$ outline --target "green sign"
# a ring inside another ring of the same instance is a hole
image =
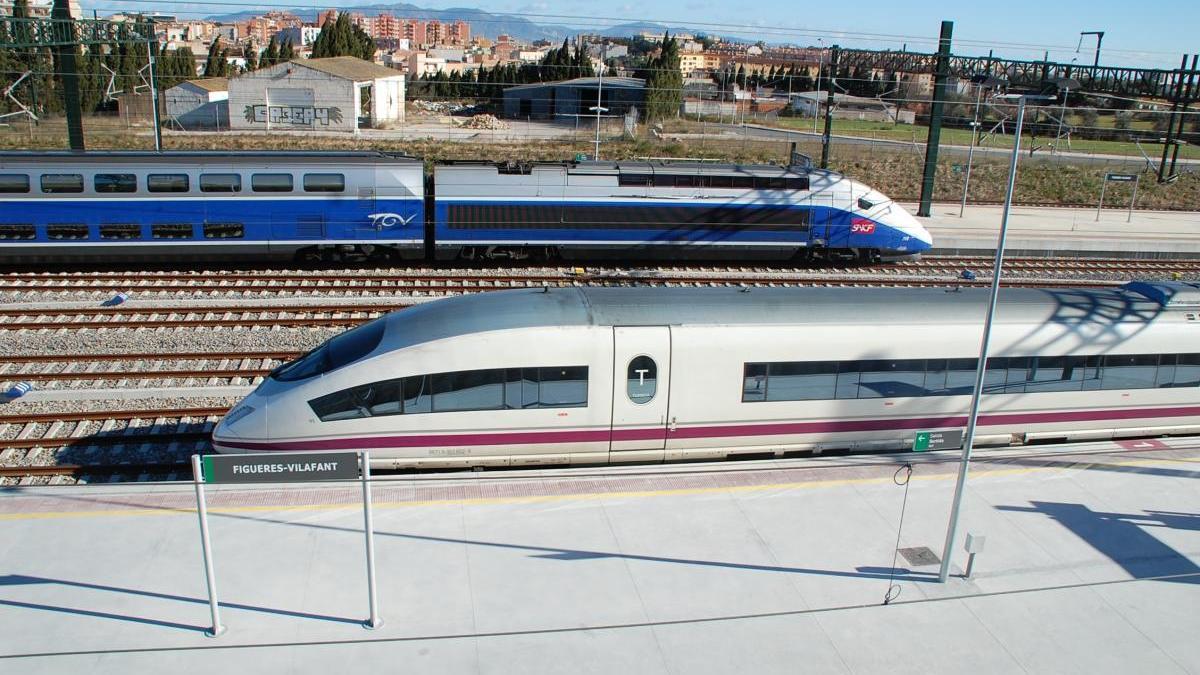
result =
[[[574,162],[583,162],[587,160],[588,156],[584,153],[576,153],[574,157]]]
[[[958,429],[943,431],[918,431],[914,439],[913,452],[919,452],[934,450],[960,448],[963,442],[963,431]]]
[[[294,452],[280,453],[233,455],[207,455],[202,458],[204,483],[258,483],[356,479],[360,477],[360,465],[358,452]]]
[[[952,167],[952,173],[957,174],[962,172],[963,168],[964,167],[960,164],[953,164]]]

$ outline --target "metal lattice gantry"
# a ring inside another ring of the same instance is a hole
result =
[[[950,55],[949,60],[949,75],[966,79],[974,75],[983,74],[1005,77],[1013,87],[1025,89],[1039,89],[1046,83],[1064,79],[1074,79],[1080,83],[1080,90],[1089,93],[1108,94],[1120,96],[1140,96],[1174,101],[1182,84],[1200,74],[1195,68],[1161,69],[1147,69],[1112,66],[1099,66],[1052,62],[1048,60],[1036,61],[1017,60],[990,56],[972,56]],[[938,54],[915,52],[842,49],[841,62],[846,67],[897,73],[934,73]]]
[[[2,17],[8,28],[5,41],[0,41],[0,49],[28,49],[70,47],[76,45],[88,45],[111,44],[119,41],[138,43],[147,43],[155,40],[153,24],[133,21],[116,22],[102,19],[75,19],[63,20],[55,18],[33,17],[10,17]]]

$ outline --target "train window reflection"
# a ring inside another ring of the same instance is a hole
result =
[[[147,177],[147,188],[149,192],[189,192],[189,176],[186,174],[149,174]]]
[[[657,384],[657,366],[654,360],[648,356],[640,355],[630,361],[627,370],[627,394],[630,400],[636,404],[644,404],[650,402],[656,394]]]
[[[294,381],[314,376],[341,367],[366,355],[377,347],[382,339],[386,323],[377,319],[338,335],[295,361],[284,364],[273,371],[269,376],[279,381]]]
[[[933,359],[744,363],[742,402],[820,400],[970,395],[974,387],[977,359]],[[1078,356],[994,357],[988,359],[984,380],[984,394],[1008,394],[1200,386],[1200,354]]]
[[[30,190],[30,185],[29,176],[25,174],[0,174],[0,193],[28,193]]]
[[[81,174],[43,174],[41,177],[41,188],[43,193],[79,193],[83,192],[83,178]]]
[[[201,174],[200,179],[200,188],[202,192],[241,192],[241,176],[238,174]]]
[[[251,184],[253,192],[291,192],[293,189],[293,175],[284,173],[263,173],[261,174],[253,174],[251,178]]]
[[[131,193],[137,191],[137,183],[135,174],[96,174],[94,177],[94,188],[96,193]]]
[[[309,173],[304,175],[303,180],[303,187],[305,192],[341,192],[345,190],[345,178],[343,174],[337,173]]]

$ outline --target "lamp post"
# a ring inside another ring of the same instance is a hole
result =
[[[1062,94],[1062,102],[1056,137],[1055,141],[1052,147],[1052,153],[1057,154],[1058,150],[1058,146],[1063,136],[1063,128],[1065,120],[1066,110],[1070,90],[1077,89],[1081,86],[1077,80],[1067,77],[1061,77],[1050,80]],[[1073,65],[1076,59],[1072,59]],[[1070,130],[1068,127],[1068,135]]]
[[[977,94],[974,118],[971,123],[972,131],[972,138],[968,153],[968,160],[965,172],[962,196],[960,206],[960,218],[964,217],[965,205],[967,200],[973,160],[973,152],[978,140],[978,131],[980,127],[980,110],[983,88],[996,89],[1006,85],[1007,80],[984,74],[972,75],[971,82],[976,86]]]
[[[1010,168],[994,263],[994,269],[988,307],[986,313],[976,374],[958,473],[938,579],[943,583],[947,581],[965,485],[976,427],[982,392],[993,319],[999,290],[1007,228],[1016,174],[1026,101],[1055,101],[1055,96],[1011,94],[994,97],[1001,100],[1016,100],[1018,107],[1016,123],[1016,136],[1010,162]]]

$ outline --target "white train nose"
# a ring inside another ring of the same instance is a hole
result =
[[[235,406],[219,423],[213,432],[213,444],[220,452],[238,451],[237,445],[238,441],[250,441],[259,442],[269,440],[269,431],[268,418],[265,407],[260,408],[248,399]]]

